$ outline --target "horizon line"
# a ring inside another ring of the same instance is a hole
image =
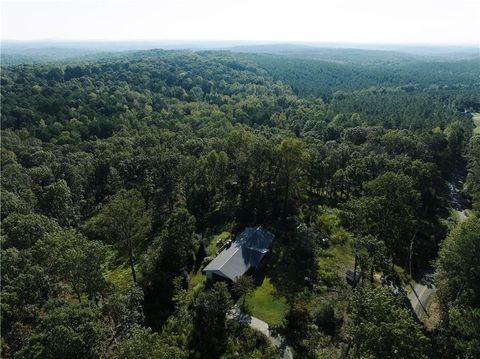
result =
[[[64,39],[60,38],[16,39],[0,39],[0,43],[9,42],[25,43],[46,42],[83,43],[133,43],[163,42],[176,43],[234,43],[267,44],[317,44],[360,45],[385,45],[408,46],[432,46],[439,47],[446,46],[469,47],[475,47],[480,50],[480,43],[476,43],[466,42],[462,43],[440,42],[371,42],[345,41],[321,40],[250,40],[228,39]]]

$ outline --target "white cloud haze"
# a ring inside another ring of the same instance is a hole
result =
[[[224,40],[332,42],[385,43],[478,44],[480,37],[480,0],[404,0],[398,1],[380,0],[204,0],[51,0],[1,0],[1,39],[31,40],[48,39],[77,40]]]

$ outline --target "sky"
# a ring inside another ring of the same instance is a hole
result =
[[[48,0],[0,0],[1,22],[1,40],[96,40],[100,41],[135,40],[193,40],[216,41],[231,40],[248,41],[370,43],[389,44],[427,44],[480,45],[480,0],[275,0]]]

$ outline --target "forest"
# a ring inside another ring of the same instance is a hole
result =
[[[480,116],[480,59],[436,59],[379,52],[347,51],[323,58],[297,50],[292,55],[233,51],[154,50],[91,54],[52,61],[8,57],[1,68],[1,357],[14,359],[137,358],[182,359],[284,358],[269,337],[231,317],[235,307],[263,320],[284,338],[295,358],[416,358],[480,358]],[[232,284],[208,282],[202,270],[225,244],[245,228],[262,225],[276,236],[264,269]],[[423,318],[416,316],[406,297],[426,273],[433,273],[436,290]],[[346,271],[354,271],[353,283],[346,282]]]

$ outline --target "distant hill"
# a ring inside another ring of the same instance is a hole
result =
[[[375,63],[394,62],[410,60],[416,60],[419,56],[396,51],[378,50],[371,50],[351,48],[337,48],[315,47],[306,45],[290,44],[272,44],[270,45],[251,45],[237,46],[229,49],[234,52],[267,54],[280,55],[292,57],[296,57],[346,63]]]
[[[3,41],[1,45],[1,58],[2,64],[7,65],[23,63],[42,63],[72,60],[101,53],[118,53],[123,52],[155,49],[176,50],[183,49],[196,51],[205,50],[228,50],[239,53],[250,53],[269,54],[342,63],[359,63],[364,64],[393,63],[426,59],[433,61],[448,61],[479,58],[479,49],[472,46],[430,46],[408,45],[389,45],[317,43],[264,43],[233,41],[144,41],[95,42],[37,41],[31,42]]]

